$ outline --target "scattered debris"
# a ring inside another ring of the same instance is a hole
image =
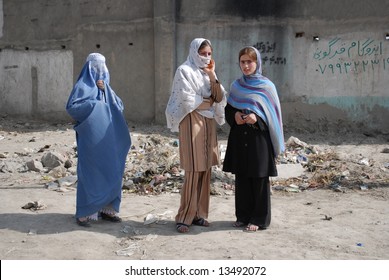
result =
[[[385,148],[380,152],[383,153],[389,153],[389,148]]]
[[[365,158],[360,159],[358,162],[361,166],[362,165],[370,166],[369,159]]]
[[[25,209],[29,209],[33,211],[42,210],[46,209],[48,207],[40,201],[31,201],[29,202],[20,208]]]
[[[388,174],[389,161],[378,166],[373,157],[360,155],[355,158],[342,158],[331,149],[313,145],[292,136],[286,141],[286,151],[276,159],[280,170],[287,176],[271,178],[272,191],[280,191],[296,193],[312,189],[325,188],[338,192],[344,192],[352,188],[366,191],[376,186],[389,184]],[[158,131],[151,128],[145,133],[130,132],[133,144],[128,155],[123,180],[123,193],[143,195],[156,195],[164,193],[179,193],[184,179],[185,172],[180,168],[179,155],[179,140],[165,130]],[[39,183],[44,185],[50,190],[62,192],[77,190],[77,148],[75,142],[71,145],[61,145],[46,143],[38,143],[45,139],[42,135],[28,137],[27,143],[36,144],[35,148],[27,147],[21,148],[19,152],[10,153],[6,151],[0,151],[0,173],[6,173],[11,175],[17,173],[38,173],[41,179]],[[223,172],[221,165],[212,167],[211,184],[211,195],[224,196],[234,195],[235,189],[235,178],[233,174]],[[14,132],[3,132],[0,140],[8,141],[21,134],[17,130],[27,129],[42,130],[51,125],[41,123],[16,123]],[[220,144],[221,159],[223,159],[226,149],[226,144]],[[389,148],[383,148],[381,153],[389,153]],[[156,222],[154,218],[146,222]],[[288,176],[292,173],[297,176]]]
[[[28,233],[26,234],[31,235],[36,235],[37,234],[37,230],[35,229],[30,229]]]
[[[290,137],[286,144],[286,152],[279,158],[280,164],[299,163],[306,169],[305,174],[296,178],[280,179],[272,181],[273,190],[291,191],[297,192],[295,185],[299,186],[299,190],[305,190],[323,188],[328,188],[338,192],[346,192],[347,189],[358,188],[361,190],[367,190],[380,184],[385,185],[389,185],[389,179],[384,169],[375,169],[373,160],[363,157],[357,160],[351,160],[340,159],[339,155],[331,150],[325,150],[309,145],[295,137]],[[384,168],[389,168],[389,163],[387,163]]]
[[[154,223],[159,220],[158,219],[154,214],[148,214],[144,219],[144,225],[146,225]]]
[[[331,221],[332,219],[332,217],[325,215],[324,214],[325,218],[324,216],[323,220]]]
[[[154,223],[162,224],[166,224],[168,222],[165,220],[171,220],[173,216],[173,211],[169,210],[161,214],[155,214],[149,213],[144,219],[144,225],[148,225]]]
[[[139,245],[136,243],[131,243],[129,246],[123,249],[118,250],[116,253],[119,256],[131,256],[140,249]]]

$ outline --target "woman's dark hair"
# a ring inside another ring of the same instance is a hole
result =
[[[240,57],[246,54],[247,55],[254,61],[257,61],[257,55],[254,49],[250,47],[246,47],[242,49],[241,49],[239,53],[239,59],[240,61]]]
[[[212,51],[212,47],[209,41],[208,40],[204,40],[200,46],[198,50],[198,51],[202,49],[207,46],[209,46],[211,49]]]

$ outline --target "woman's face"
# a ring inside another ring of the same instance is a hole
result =
[[[250,75],[255,73],[257,66],[257,62],[251,59],[249,55],[245,54],[240,57],[240,66],[241,70],[244,74],[245,75]]]
[[[200,56],[208,58],[210,58],[212,54],[212,50],[210,46],[206,46],[200,49],[199,50],[198,52]]]

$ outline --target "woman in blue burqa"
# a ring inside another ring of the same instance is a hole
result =
[[[105,63],[105,57],[98,53],[91,53],[87,58],[86,62],[70,95],[66,108],[67,112],[76,122],[74,127],[76,134],[78,158],[77,173],[78,178],[76,208],[76,221],[81,226],[90,226],[90,220],[97,220],[100,215],[102,219],[120,223],[121,219],[118,215],[121,201],[122,181],[127,155],[131,144],[131,140],[127,124],[123,114],[123,103],[109,85],[110,79],[109,73]]]

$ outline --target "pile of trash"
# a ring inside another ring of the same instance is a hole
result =
[[[357,188],[364,190],[372,187],[389,185],[388,179],[389,163],[379,168],[375,165],[374,160],[362,157],[351,160],[341,160],[333,150],[325,150],[321,147],[310,145],[293,136],[286,141],[286,151],[277,158],[277,165],[290,164],[301,165],[304,169],[304,173],[284,179],[278,178],[271,178],[272,191],[298,192],[310,189],[329,188],[338,191],[343,191],[348,188]],[[154,131],[148,133],[131,133],[133,144],[128,154],[123,181],[123,192],[144,195],[156,195],[167,192],[178,193],[184,180],[184,173],[179,164],[179,140],[167,134]],[[61,192],[75,191],[77,183],[77,149],[76,144],[67,146],[46,143],[39,148],[34,150],[23,148],[18,152],[11,154],[0,151],[0,173],[21,173],[40,174],[39,184],[45,185],[48,189]],[[211,195],[234,195],[234,175],[222,171],[222,166],[214,166],[212,170],[211,183]],[[220,144],[221,159],[223,160],[226,147]],[[11,139],[15,135],[8,132],[7,138]],[[4,140],[6,136],[0,135],[0,141]],[[36,140],[32,137],[29,142]],[[385,152],[389,154],[389,149]]]
[[[367,158],[361,157],[348,161],[340,159],[337,153],[331,150],[320,150],[320,148],[308,144],[292,136],[286,141],[286,151],[278,159],[279,164],[292,163],[298,163],[302,165],[306,171],[304,175],[293,177],[283,180],[276,180],[272,181],[272,190],[281,190],[291,192],[299,192],[309,189],[326,188],[341,192],[354,188],[362,190],[380,186],[389,186],[388,167],[386,164],[383,168],[376,168],[374,161]],[[382,150],[383,153],[388,153],[389,151]]]
[[[352,162],[341,160],[333,150],[323,150],[319,147],[308,144],[293,136],[286,141],[286,151],[277,158],[277,164],[301,164],[306,171],[302,175],[281,180],[277,179],[271,181],[272,190],[279,191],[298,192],[310,189],[327,188],[343,192],[348,188],[358,188],[362,190],[376,186],[381,183],[388,184],[387,169],[377,171],[372,161],[365,158],[360,158]],[[179,168],[179,143],[177,139],[157,134],[142,135],[136,134],[131,137],[136,141],[129,154],[125,172],[123,188],[125,192],[141,194],[160,194],[166,192],[179,193],[184,177],[184,171]],[[222,171],[222,166],[214,166],[212,170],[211,183],[211,195],[234,195],[234,175]],[[223,159],[226,146],[220,145],[221,159]]]
[[[170,137],[154,134],[147,135],[133,134],[132,137],[134,143],[128,155],[124,178],[123,188],[125,192],[141,194],[160,194],[166,192],[179,193],[184,177],[184,170],[180,169],[179,154],[179,141]],[[234,179],[232,174],[228,174],[222,171],[220,166],[216,166],[212,168],[211,185],[211,194],[218,195],[229,194],[233,194],[233,189],[232,184]]]

